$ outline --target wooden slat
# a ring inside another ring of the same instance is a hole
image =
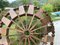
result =
[[[48,36],[48,40],[46,41],[50,42],[53,42],[54,41],[54,37]]]
[[[8,45],[8,44],[7,40],[5,36],[4,35],[0,41],[0,45]]]
[[[9,12],[12,19],[14,19],[17,15],[13,9],[10,9]]]
[[[19,15],[21,15],[25,13],[24,7],[22,6],[20,6],[19,9]]]
[[[48,26],[50,27],[51,25],[50,21],[47,25]]]
[[[45,18],[42,16],[44,11],[42,10],[44,9],[40,9],[35,15],[37,15],[35,16],[41,19],[39,20],[41,20],[43,25],[45,25],[49,23],[49,21]]]
[[[9,25],[11,22],[8,18],[4,17],[3,16],[2,21],[6,26],[10,26]]]
[[[42,41],[46,43],[48,39],[48,35],[45,35],[42,39]]]
[[[2,35],[6,35],[6,30],[8,30],[4,28],[0,28],[0,32]]]
[[[42,24],[45,25],[46,25],[50,22],[45,18],[42,18],[44,19],[40,19],[42,20]]]
[[[40,9],[39,10],[35,15],[41,19],[43,19],[42,13],[43,15],[43,11],[44,10]]]
[[[33,5],[29,5],[28,14],[33,14],[34,12],[34,6]]]
[[[0,27],[0,33],[2,33],[2,29]]]

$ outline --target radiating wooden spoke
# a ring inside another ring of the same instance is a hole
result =
[[[4,29],[15,30],[16,30],[21,33],[23,33],[23,31],[22,30],[18,30],[15,28],[5,27],[7,28],[2,28]]]
[[[32,31],[32,32],[42,28],[44,28],[48,25],[44,25],[46,26],[42,26],[37,28],[33,30]]]
[[[15,28],[5,27],[7,28],[2,28],[4,29],[15,30],[17,29]]]
[[[12,35],[7,35],[11,37],[12,36],[20,36],[16,34]]]
[[[38,45],[36,43],[32,38],[31,36],[30,39],[35,45]]]
[[[30,29],[31,30],[38,24],[38,20]]]
[[[27,43],[27,38],[25,38],[25,40],[24,45],[28,44]]]
[[[24,33],[24,31],[18,30],[17,29],[18,32],[23,33]]]
[[[35,34],[40,35],[42,33],[30,33],[34,35]]]
[[[15,26],[18,26],[21,30],[25,30],[14,21],[12,19],[11,21],[17,25]]]
[[[41,40],[37,37],[33,35],[32,36],[33,38],[40,41]]]
[[[26,15],[26,30],[27,28],[27,24],[28,26],[27,22],[28,18],[27,17],[27,12]]]
[[[20,39],[19,40],[19,45],[21,45],[21,44],[24,39],[24,35],[21,35]]]
[[[20,17],[19,18],[19,14],[18,17],[19,23],[21,23],[24,29],[25,29],[24,25]]]
[[[30,28],[31,25],[35,16],[34,14],[31,20],[28,28]]]
[[[15,36],[19,36],[21,35],[19,34],[14,34],[12,35],[7,35],[10,37]],[[24,35],[21,36],[23,38]],[[20,33],[21,33],[21,32],[20,31]]]
[[[30,39],[28,37],[28,45],[30,45]]]
[[[22,45],[22,41],[25,39],[23,37],[20,41],[19,39],[19,45]]]

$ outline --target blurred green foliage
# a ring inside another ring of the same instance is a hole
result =
[[[40,2],[36,0],[34,0],[33,3],[36,7],[40,7]]]
[[[43,9],[47,12],[52,12],[54,8],[53,5],[49,4],[46,4],[42,6],[42,10]]]
[[[11,7],[17,7],[21,5],[27,5],[32,4],[38,7],[40,7],[40,2],[37,0],[17,0],[11,3],[10,4]]]
[[[2,0],[0,0],[0,10],[4,10],[4,8],[9,6],[9,2]]]
[[[60,0],[49,0],[48,3],[52,4],[54,7],[54,11],[59,11],[60,9]]]

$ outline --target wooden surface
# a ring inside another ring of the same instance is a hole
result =
[[[2,21],[6,26],[9,26],[10,22],[11,22],[8,18],[4,17],[3,16]]]
[[[0,38],[0,45],[8,45],[7,40],[5,36],[3,36],[1,40]]]
[[[19,6],[19,15],[21,15],[25,13],[24,7],[23,6]]]
[[[17,15],[13,9],[10,9],[9,12],[12,19],[14,19]]]

